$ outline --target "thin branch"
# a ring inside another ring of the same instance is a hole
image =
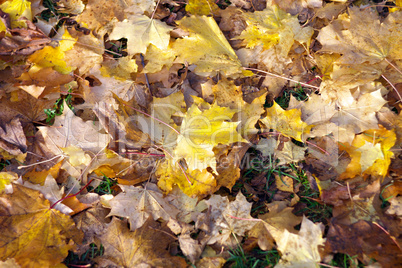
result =
[[[50,208],[51,209],[53,209],[57,203],[58,204],[60,202],[61,202],[68,198],[76,196],[82,192],[85,188],[89,186],[90,182],[91,184],[94,179],[91,179],[80,191],[75,194],[72,195],[68,195],[63,198],[60,199],[53,204]]]
[[[64,155],[57,155],[47,160],[43,161],[28,165],[23,166],[19,166],[18,169],[22,169],[30,167],[41,164],[52,161],[54,159],[59,157],[63,157],[64,159]]]
[[[319,87],[310,85],[305,83],[294,80],[286,77],[275,74],[261,70],[253,68],[245,67],[244,68],[244,69],[259,72],[261,72],[267,75],[279,78],[303,85],[303,86],[313,88],[319,90]]]
[[[402,102],[402,98],[397,89],[384,75],[381,75],[382,79],[383,77],[385,81],[386,80],[389,84],[394,90],[398,96],[400,100],[400,102]]]

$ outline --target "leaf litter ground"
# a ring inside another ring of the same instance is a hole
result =
[[[67,1],[7,0],[0,3],[0,106],[0,212],[2,232],[0,236],[0,262],[7,267],[238,267],[395,267],[402,265],[401,240],[401,173],[402,16],[400,0],[377,4],[373,1],[231,1],[191,0]]]

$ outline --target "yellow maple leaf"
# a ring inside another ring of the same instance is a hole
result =
[[[192,16],[186,17],[177,22],[180,28],[190,33],[190,35],[176,40],[172,45],[172,49],[179,57],[175,60],[183,63],[187,62],[196,65],[195,71],[197,74],[206,76],[215,74],[219,72],[223,72],[227,75],[234,75],[239,74],[252,75],[249,71],[245,72],[242,68],[242,66],[234,51],[228,42],[215,21],[212,17],[200,16]]]
[[[67,30],[66,30],[62,37],[63,40],[59,41],[59,46],[55,47],[47,46],[31,55],[27,58],[35,65],[32,68],[40,69],[49,67],[53,67],[57,71],[62,74],[67,74],[76,69],[68,66],[64,59],[66,51],[71,50],[74,46],[76,40],[71,36]]]
[[[319,252],[319,246],[323,246],[326,240],[323,236],[324,227],[322,223],[314,223],[303,216],[303,219],[300,230],[298,234],[291,233],[286,229],[277,229],[271,226],[268,226],[269,231],[275,240],[279,250],[282,254],[282,256],[276,267],[284,268],[287,267],[317,267],[319,262],[322,260]]]
[[[131,57],[123,57],[116,60],[112,60],[108,62],[103,63],[101,68],[100,69],[102,76],[107,77],[112,77],[112,76],[117,79],[120,80],[124,81],[131,78],[130,74],[136,72],[138,67],[135,59],[131,59]]]
[[[16,180],[18,179],[18,175],[16,173],[12,172],[0,172],[0,194],[5,190],[6,186],[6,185],[10,185],[12,181]]]
[[[299,141],[302,141],[302,134],[309,132],[312,126],[306,123],[301,120],[301,112],[299,109],[283,110],[275,101],[273,106],[266,109],[267,113],[266,117],[260,120],[265,125],[267,129],[273,129],[282,133],[283,135],[291,137]]]
[[[166,49],[168,46],[170,38],[169,34],[172,29],[172,27],[161,21],[152,19],[144,15],[134,15],[120,22],[116,22],[115,26],[112,32],[109,37],[110,40],[118,40],[121,38],[127,38],[127,49],[129,54],[133,55],[137,53],[145,53],[149,44],[152,44],[162,50]]]
[[[166,193],[168,193],[172,191],[175,185],[176,185],[187,195],[191,197],[197,197],[201,198],[216,191],[217,189],[217,183],[214,176],[209,172],[205,169],[201,171],[197,169],[192,171],[185,171],[182,166],[178,163],[174,164],[174,160],[167,158],[165,161],[158,165],[155,175],[159,178],[158,187]]]
[[[248,26],[239,36],[233,39],[240,39],[244,40],[243,43],[248,48],[253,48],[258,45],[262,45],[264,49],[269,49],[275,45],[278,44],[281,49],[280,53],[284,56],[288,54],[295,40],[301,43],[308,43],[313,33],[313,29],[310,27],[301,27],[298,20],[297,16],[293,16],[281,10],[275,5],[267,7],[265,10],[251,13],[243,13],[243,18],[245,19]]]
[[[189,0],[189,1],[185,8],[187,12],[192,14],[195,15],[207,15],[214,14],[214,15],[218,14],[219,10],[220,10],[218,6],[216,4],[214,0]]]
[[[245,138],[250,134],[254,134],[258,131],[254,128],[256,123],[264,112],[263,106],[265,102],[267,93],[263,93],[261,96],[257,97],[250,103],[243,100],[243,93],[240,86],[236,86],[234,82],[228,80],[224,75],[220,81],[211,88],[215,96],[215,100],[219,106],[228,107],[232,109],[237,109],[240,111],[235,114],[234,121],[240,121],[239,125],[237,129]]]
[[[215,103],[207,109],[202,110],[194,103],[187,112],[180,127],[180,134],[177,140],[177,146],[175,147],[173,156],[176,162],[183,158],[185,159],[188,167],[191,171],[198,169],[203,170],[210,166],[216,173],[216,159],[213,151],[213,147],[219,144],[228,144],[245,141],[236,130],[237,126],[240,122],[230,122],[233,116],[238,111],[227,107],[220,107]],[[209,104],[203,101],[200,105],[208,108]]]
[[[214,148],[219,144],[229,144],[245,141],[236,130],[239,122],[231,122],[233,115],[238,111],[227,107],[221,107],[215,103],[212,106],[200,98],[194,97],[194,103],[187,112],[183,120],[179,130],[179,134],[175,133],[176,140],[171,149],[165,150],[167,160],[160,164],[157,169],[156,174],[159,179],[158,186],[167,193],[172,190],[174,185],[178,185],[181,190],[186,194],[190,196],[204,196],[214,192],[219,186],[212,172],[218,174],[216,166],[217,160],[215,155]],[[211,172],[206,169],[210,168]]]
[[[5,13],[7,13],[10,17],[11,28],[26,28],[26,24],[23,20],[19,20],[23,17],[27,18],[28,20],[32,20],[31,6],[31,2],[26,0],[8,0],[10,1],[6,1],[0,5],[0,9]],[[2,21],[0,21],[0,32],[5,31],[6,27]]]
[[[50,209],[49,201],[44,198],[42,194],[38,191],[27,188],[20,185],[13,184],[13,194],[4,194],[0,195],[0,211],[2,211],[0,218],[1,235],[0,244],[0,260],[4,261],[8,258],[14,258],[21,267],[55,267],[62,262],[67,255],[69,250],[73,250],[77,244],[82,242],[83,235],[75,226],[74,221],[68,216],[54,209]]]
[[[344,172],[340,175],[340,179],[346,179],[355,177],[359,175],[366,177],[370,175],[383,178],[387,175],[393,152],[389,151],[394,145],[396,141],[396,137],[395,130],[388,130],[380,125],[380,129],[371,129],[364,132],[362,134],[356,135],[351,145],[347,144],[340,144],[340,149],[346,151],[351,158],[351,161]]]
[[[150,44],[145,55],[144,60],[148,61],[145,67],[142,72],[147,73],[154,73],[159,72],[165,65],[168,69],[169,68],[173,65],[173,60],[175,59],[175,55],[173,51],[169,48],[165,49],[160,49],[152,44]]]
[[[323,45],[321,52],[331,53],[337,53],[342,55],[335,63],[333,72],[330,77],[338,82],[351,83],[349,82],[362,84],[378,78],[386,71],[386,76],[395,84],[402,81],[400,72],[391,62],[395,61],[397,65],[402,58],[402,29],[401,24],[402,12],[396,12],[392,13],[382,22],[377,13],[369,9],[362,10],[358,7],[351,7],[349,11],[350,16],[345,15],[340,17],[332,23],[320,30],[317,40]],[[385,68],[394,66],[388,70]]]

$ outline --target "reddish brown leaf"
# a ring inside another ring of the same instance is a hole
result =
[[[360,261],[364,262],[364,254],[376,260],[381,264],[383,268],[401,267],[402,263],[402,253],[401,249],[393,237],[392,237],[381,227],[377,224],[361,220],[351,225],[339,224],[333,221],[328,232],[326,247],[326,251],[333,252],[337,252],[351,255],[352,256],[357,255]]]

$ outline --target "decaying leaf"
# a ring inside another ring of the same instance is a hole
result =
[[[121,185],[123,192],[119,194],[108,202],[111,207],[111,211],[108,216],[114,215],[129,218],[130,230],[134,231],[142,226],[152,215],[153,220],[163,219],[167,221],[171,218],[175,218],[179,212],[179,210],[163,198],[163,195],[157,187],[153,184],[148,184],[145,188]]]
[[[346,225],[335,222],[331,224],[327,237],[326,250],[336,251],[338,252],[356,255],[358,256],[359,260],[364,260],[364,255],[366,255],[377,260],[384,267],[395,267],[401,265],[401,251],[399,246],[394,239],[390,235],[386,233],[382,227],[375,223],[364,221],[362,220],[350,225]]]
[[[303,216],[303,220],[301,224],[301,228],[298,234],[294,234],[285,229],[285,230],[277,232],[273,231],[272,234],[278,246],[278,250],[282,253],[282,257],[276,267],[316,267],[320,261],[321,257],[318,248],[320,246],[324,246],[325,239],[323,237],[323,226],[321,223],[315,224]]]
[[[342,54],[342,57],[338,59],[335,63],[338,67],[332,74],[332,79],[336,79],[340,82],[357,82],[361,84],[376,79],[384,72],[390,61],[395,60],[401,60],[401,50],[402,37],[400,23],[401,25],[401,12],[391,14],[381,23],[377,14],[369,9],[359,10],[358,7],[349,8],[350,16],[341,16],[334,22],[322,29],[316,39],[323,45],[322,51]],[[400,81],[400,74],[398,79],[392,82],[396,83]]]
[[[50,208],[50,203],[37,191],[15,184],[13,184],[13,194],[2,194],[0,198],[0,209],[1,227],[2,231],[0,235],[0,252],[1,260],[4,261],[8,258],[14,258],[19,265],[33,267],[44,267],[55,266],[62,262],[67,255],[69,250],[73,250],[77,244],[81,243],[82,239],[82,233],[76,228],[74,223],[70,217],[56,210]]]
[[[231,246],[236,245],[236,239],[232,236],[244,236],[246,231],[250,230],[257,222],[250,215],[251,203],[248,203],[246,199],[241,192],[236,196],[236,200],[231,202],[225,197],[214,195],[208,200],[206,202],[208,206],[208,213],[199,217],[196,224],[198,228],[205,231],[209,236],[208,244],[212,244],[217,243],[222,246]]]
[[[0,148],[6,151],[10,154],[16,156],[26,153],[27,149],[26,138],[19,118],[14,118],[9,122],[3,125],[0,124]]]
[[[161,267],[165,266],[174,267],[187,267],[186,262],[183,258],[175,256],[171,256],[167,249],[170,243],[174,241],[168,227],[162,227],[157,223],[150,219],[140,228],[133,232],[129,230],[125,221],[114,218],[108,226],[106,232],[99,238],[105,249],[105,254],[97,259],[99,264],[105,263],[125,267]]]

